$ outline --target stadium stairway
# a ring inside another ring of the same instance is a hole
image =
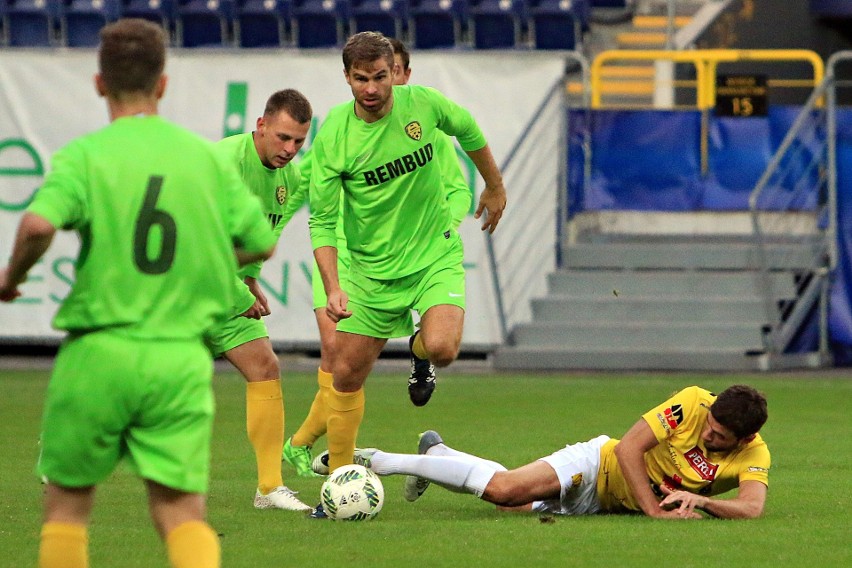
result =
[[[764,353],[764,331],[767,319],[758,248],[749,236],[725,235],[670,235],[588,234],[563,247],[563,267],[548,275],[548,294],[531,301],[532,321],[515,326],[507,343],[493,354],[493,365],[499,369],[556,370],[665,370],[754,371],[784,367]],[[776,305],[782,306],[795,300],[802,268],[810,265],[814,252],[814,240],[807,236],[773,237],[768,256]],[[799,361],[787,362],[788,367],[810,366]]]

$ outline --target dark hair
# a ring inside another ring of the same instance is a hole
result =
[[[284,89],[276,92],[271,95],[267,101],[264,112],[264,117],[270,117],[275,115],[282,111],[286,111],[296,122],[303,124],[310,121],[312,117],[312,108],[306,97],[301,93],[294,89]]]
[[[733,385],[720,393],[710,408],[710,412],[715,420],[734,434],[739,440],[757,433],[768,419],[767,408],[767,401],[763,395],[751,387],[744,385]]]
[[[388,38],[391,44],[395,55],[399,54],[403,66],[403,70],[407,70],[409,68],[410,60],[410,54],[404,43],[400,40],[395,38]]]
[[[392,68],[394,63],[393,48],[388,38],[379,32],[365,31],[352,35],[348,40],[343,49],[342,55],[344,66],[344,70],[348,73],[352,67],[361,64],[369,64],[379,59],[385,59],[388,63],[389,67]]]
[[[166,35],[161,26],[143,19],[129,18],[119,20],[103,27],[100,32],[99,67],[103,81],[109,95],[116,96],[127,93],[140,93],[149,94],[153,92],[164,70],[166,54]]]

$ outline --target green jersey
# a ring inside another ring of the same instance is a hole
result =
[[[469,212],[472,198],[471,190],[461,170],[458,157],[452,138],[443,133],[438,133],[435,142],[435,159],[440,167],[443,185],[452,223],[453,228],[457,229]]]
[[[216,148],[224,160],[235,165],[245,186],[259,199],[261,207],[269,222],[276,239],[280,237],[283,228],[301,206],[306,197],[301,194],[303,190],[299,186],[299,169],[292,162],[283,168],[271,169],[264,166],[255,147],[252,133],[246,133],[228,137],[216,143]],[[236,274],[234,281],[235,302],[232,311],[232,315],[242,314],[254,304],[255,298],[244,282],[245,277],[259,278],[262,266],[262,260],[242,267]]]
[[[393,107],[387,115],[372,123],[366,123],[355,115],[353,101],[336,106],[330,111],[313,144],[314,161],[310,189],[311,217],[309,222],[313,247],[336,246],[335,229],[337,224],[340,192],[343,192],[343,222],[347,245],[352,257],[352,266],[371,278],[396,279],[419,271],[433,263],[451,249],[458,236],[454,228],[441,177],[441,168],[435,159],[436,141],[442,131],[457,138],[463,149],[469,151],[483,148],[487,142],[470,113],[432,88],[416,86],[393,86]]]
[[[231,282],[236,264],[232,241],[251,253],[268,250],[275,242],[255,199],[247,193],[236,172],[221,161],[210,142],[155,115],[119,118],[106,127],[73,141],[53,155],[52,170],[27,210],[44,218],[57,228],[77,230],[81,239],[75,282],[53,321],[56,328],[71,331],[88,331],[106,328],[122,329],[133,337],[173,339],[199,338],[206,330],[227,315],[233,302]]]
[[[300,179],[299,168],[292,162],[281,168],[271,169],[264,166],[254,145],[252,132],[228,137],[216,143],[217,149],[225,159],[236,165],[244,184],[260,200],[262,209],[269,221],[275,236],[279,238],[284,227],[307,199],[306,195],[307,189],[300,188]],[[263,263],[259,261],[243,267],[240,271],[240,276],[258,278]]]

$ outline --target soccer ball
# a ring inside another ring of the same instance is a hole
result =
[[[371,471],[360,465],[352,464],[336,468],[323,484],[321,490],[321,502],[325,512],[330,519],[336,520],[359,521],[369,520],[375,517],[382,508],[384,500],[384,489],[379,477]]]

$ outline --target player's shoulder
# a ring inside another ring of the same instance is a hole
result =
[[[245,143],[250,134],[251,133],[239,133],[221,139],[215,142],[214,144],[217,149],[230,149],[241,148]]]

